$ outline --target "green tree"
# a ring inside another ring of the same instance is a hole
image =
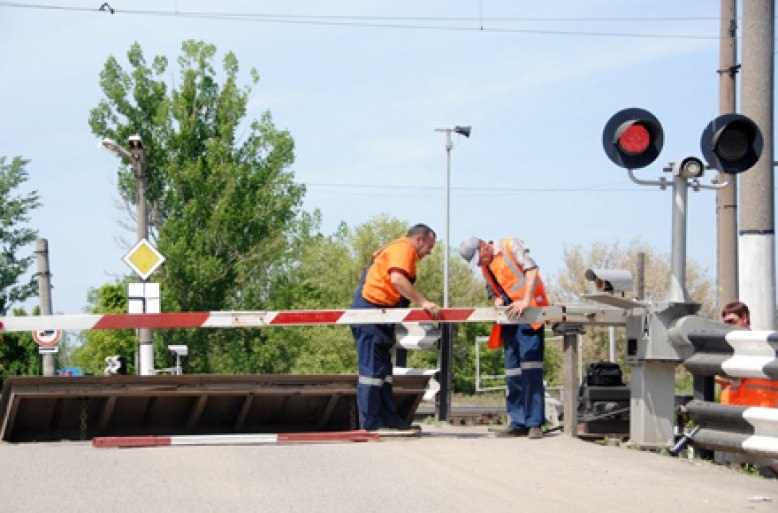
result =
[[[38,346],[32,337],[32,333],[24,332],[15,332],[11,333],[0,333],[0,390],[6,378],[10,376],[31,375],[40,375],[42,369],[41,358],[38,352]],[[25,312],[20,309],[14,309],[13,316],[26,316]],[[33,313],[35,315],[39,314],[37,306]]]
[[[6,315],[13,304],[24,301],[37,293],[37,284],[32,276],[27,282],[21,282],[21,278],[33,264],[34,257],[31,251],[26,256],[22,256],[24,249],[34,242],[37,236],[36,231],[23,225],[29,221],[31,211],[40,206],[38,192],[34,191],[23,194],[17,194],[18,188],[26,182],[28,177],[25,167],[28,161],[18,157],[13,158],[9,163],[5,157],[0,156],[0,315]],[[0,333],[0,386],[7,376],[40,374],[41,366],[36,344],[29,333]],[[17,309],[12,313],[16,316],[26,315],[24,311]]]
[[[32,276],[26,283],[20,283],[21,278],[33,264],[34,256],[31,251],[25,256],[21,255],[23,249],[33,243],[38,235],[36,231],[22,225],[28,222],[31,211],[40,206],[38,192],[34,191],[23,194],[16,194],[17,189],[26,182],[28,177],[25,167],[28,161],[16,156],[9,164],[4,156],[0,156],[0,315],[5,315],[14,303],[21,302],[37,294],[37,284]]]
[[[169,87],[164,79],[169,76],[167,59],[158,55],[149,67],[138,43],[132,45],[127,55],[131,70],[127,73],[113,56],[108,59],[99,79],[105,97],[90,113],[89,125],[97,136],[125,140],[134,133],[141,136],[146,152],[152,236],[167,261],[155,277],[163,286],[163,308],[167,311],[197,311],[264,308],[269,302],[273,274],[282,271],[293,257],[294,238],[299,227],[304,186],[294,182],[290,167],[294,159],[294,143],[289,133],[275,128],[270,113],[265,111],[260,120],[244,121],[252,87],[239,85],[239,67],[237,57],[228,51],[218,72],[214,64],[217,48],[201,41],[184,41],[176,85]],[[266,361],[278,355],[262,355],[266,335],[258,330],[183,330],[154,332],[157,360],[168,361],[164,346],[177,342],[190,346],[189,370],[203,372],[246,372],[279,368]],[[119,171],[119,189],[127,203],[135,202],[135,180],[126,162]],[[252,85],[260,80],[257,71],[251,70]]]
[[[276,129],[267,111],[259,121],[243,122],[252,87],[240,87],[238,59],[231,53],[225,54],[218,74],[214,65],[216,47],[195,40],[183,43],[176,86],[168,86],[168,59],[158,56],[149,65],[137,43],[128,50],[129,72],[113,56],[108,59],[99,79],[105,97],[90,113],[89,123],[95,135],[123,141],[135,133],[141,136],[146,150],[151,237],[168,260],[155,277],[162,284],[164,311],[204,311],[248,309],[344,308],[349,305],[358,279],[372,252],[385,243],[404,234],[409,224],[384,215],[352,229],[344,225],[331,237],[320,234],[318,214],[304,214],[300,208],[305,187],[294,183],[290,167],[294,158],[291,134]],[[156,365],[167,366],[172,362],[164,346],[175,343],[190,346],[186,372],[356,372],[356,358],[350,334],[346,327],[215,330],[161,330],[155,331]],[[451,258],[451,305],[487,304],[481,279],[458,259]],[[473,390],[472,349],[475,335],[488,333],[489,326],[464,325],[457,328],[454,361],[458,387]],[[420,264],[419,288],[430,298],[442,303],[442,246]],[[131,205],[136,199],[135,182],[129,163],[122,163],[119,172],[120,195]],[[93,364],[101,362],[109,348],[122,348],[121,338],[92,353]],[[413,355],[411,360],[436,366],[435,355]],[[252,84],[258,83],[258,73],[251,69]]]
[[[128,373],[134,373],[134,357],[137,344],[137,337],[133,330],[90,330],[83,333],[83,343],[74,349],[70,356],[73,364],[89,374],[103,374],[106,366],[105,358],[113,355],[126,356],[128,363]],[[89,294],[90,312],[94,314],[127,313],[127,304],[126,283],[105,284],[98,289],[92,289]]]

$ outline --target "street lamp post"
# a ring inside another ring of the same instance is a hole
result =
[[[449,263],[450,241],[450,182],[451,160],[451,152],[453,145],[451,136],[452,132],[463,135],[469,138],[471,131],[471,126],[456,126],[453,128],[439,128],[434,130],[438,132],[444,132],[446,135],[446,145],[445,143],[446,155],[445,190],[445,232],[444,237],[445,241],[444,262],[444,288],[443,307],[448,309],[449,303]]]
[[[450,408],[453,379],[452,345],[452,327],[450,323],[442,323],[439,361],[439,370],[440,389],[437,395],[436,404],[436,421],[448,421],[450,416]],[[434,130],[446,134],[445,211],[445,247],[443,252],[444,256],[444,290],[443,305],[447,309],[449,305],[449,263],[450,241],[450,184],[451,152],[453,145],[451,136],[452,132],[469,137],[471,130],[471,126],[456,126],[452,128],[439,128]]]
[[[141,138],[137,134],[128,138],[129,151],[113,140],[106,137],[99,142],[101,147],[128,161],[132,164],[136,181],[137,196],[136,205],[137,237],[138,241],[148,239],[148,230],[146,200],[146,165],[145,154]],[[139,364],[138,375],[154,375],[154,366],[152,336],[152,329],[142,327],[139,331]]]

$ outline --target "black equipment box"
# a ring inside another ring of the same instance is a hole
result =
[[[579,412],[579,422],[585,424],[583,433],[598,434],[629,435],[630,409],[630,386],[623,385],[621,386],[583,386],[580,391]]]
[[[620,386],[624,385],[621,368],[617,363],[603,361],[588,364],[586,375],[586,386]]]
[[[630,407],[630,387],[624,384],[622,372],[620,366],[616,363],[604,361],[588,364],[586,371],[586,378],[579,391],[579,434],[610,435],[625,436],[629,435]]]

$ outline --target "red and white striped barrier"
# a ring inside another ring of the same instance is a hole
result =
[[[255,445],[293,443],[355,442],[376,440],[380,439],[380,434],[363,430],[355,430],[353,431],[265,434],[197,435],[163,436],[146,435],[136,436],[102,437],[96,437],[92,439],[92,445],[99,448],[116,447],[131,447],[184,446],[242,445]]]
[[[402,323],[435,322],[424,309],[380,309],[273,311],[190,312],[147,314],[47,315],[34,316],[0,317],[0,331],[17,332],[40,330],[86,330],[150,328],[154,329],[177,328],[258,328],[276,326],[294,326],[313,325]],[[506,320],[503,313],[493,308],[453,308],[442,310],[441,317],[437,322],[502,322]],[[537,318],[539,323],[545,321],[546,309],[532,309],[523,316]]]
[[[0,331],[13,332],[59,330],[72,330],[201,328],[258,328],[280,326],[429,323],[434,322],[454,323],[487,322],[505,324],[530,323],[584,323],[588,325],[624,325],[626,313],[624,309],[598,305],[556,305],[547,307],[529,308],[518,319],[508,319],[504,308],[450,308],[441,310],[441,317],[434,321],[424,309],[366,309],[320,310],[186,312],[130,314],[44,315],[34,316],[0,317]]]

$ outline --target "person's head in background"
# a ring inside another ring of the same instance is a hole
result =
[[[744,303],[739,301],[729,303],[723,307],[721,314],[722,322],[729,325],[745,328],[750,328],[750,314],[748,306]]]

